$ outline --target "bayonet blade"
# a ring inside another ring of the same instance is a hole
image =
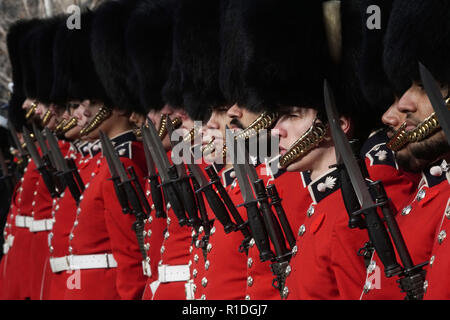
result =
[[[450,113],[442,96],[441,91],[438,86],[436,81],[430,72],[423,64],[419,62],[419,67],[422,81],[426,92],[432,105],[440,125],[445,134],[448,143],[450,144]]]
[[[23,130],[24,138],[27,148],[28,151],[31,157],[35,163],[37,168],[43,167],[43,160],[42,160],[36,147],[34,144],[33,140],[30,136],[30,133],[24,125]]]
[[[149,177],[155,176],[157,174],[154,160],[150,152],[149,148],[149,143],[148,136],[143,134],[142,134],[145,157],[147,166],[148,174]],[[143,133],[145,129],[144,130],[145,126],[144,124],[141,128],[141,133]]]
[[[101,142],[103,155],[105,156],[109,169],[110,172],[113,179],[118,177],[118,175],[114,165],[113,165],[111,157],[109,153],[109,150],[105,147],[104,147],[106,144],[106,142],[104,142],[104,137],[101,131],[100,134],[100,140]]]
[[[56,138],[51,131],[47,128],[44,129],[46,136],[50,149],[51,154],[52,153],[55,162],[56,168],[57,170],[61,172],[65,172],[69,170],[67,166],[67,164],[64,158],[58,145],[57,139]]]
[[[258,174],[257,174],[255,166],[249,162],[250,157],[247,149],[245,146],[245,140],[242,140],[242,142],[238,141],[235,142],[237,143],[239,150],[240,153],[241,151],[244,155],[245,166],[247,170],[246,169],[249,178],[252,183],[258,180],[259,178]]]
[[[339,123],[339,116],[336,109],[334,97],[327,81],[325,79],[324,88],[324,94],[325,106],[330,128],[331,134],[335,145],[336,151],[340,156],[344,164],[347,169],[348,173],[362,210],[372,207],[374,204],[373,200],[368,191],[367,186],[360,169],[356,161],[353,156],[353,152],[345,134],[342,130]]]
[[[48,155],[49,154],[49,150],[41,131],[40,130],[36,125],[34,121],[32,123],[32,128],[35,136],[37,140],[39,145],[41,148],[42,152],[44,155]]]
[[[192,173],[199,184],[201,188],[202,188],[208,184],[209,182],[199,167],[195,164],[188,164],[188,167],[191,173]]]
[[[148,138],[149,142],[148,146],[156,165],[158,169],[158,172],[161,178],[161,183],[168,182],[171,180],[168,173],[169,168],[170,164],[167,158],[167,155],[153,123],[149,118],[148,125],[143,132],[143,135],[146,134]]]
[[[114,172],[119,176],[122,183],[128,180],[128,176],[123,165],[118,156],[111,141],[104,133],[105,132],[100,131],[100,134],[102,146],[103,150],[105,150],[111,161],[111,163],[115,170]]]

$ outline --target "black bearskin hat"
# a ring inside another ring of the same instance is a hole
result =
[[[140,1],[136,0],[112,0],[103,3],[96,9],[92,23],[91,44],[91,51],[95,68],[105,90],[111,102],[109,106],[123,111],[130,112],[136,111],[141,113],[139,101],[138,85],[136,83],[137,78],[129,58],[126,54],[125,36],[126,30],[130,15]]]
[[[243,107],[255,112],[260,112],[266,110],[276,110],[282,106],[315,106],[323,104],[323,80],[326,76],[329,62],[321,1],[305,1],[289,0],[281,2],[273,0],[254,0],[242,1],[230,0],[224,15],[225,26],[223,36],[227,39],[223,46],[222,59],[221,84],[227,99],[233,99]]]
[[[91,28],[93,16],[93,12],[88,10],[81,14],[81,29],[68,29],[65,20],[60,24],[57,31],[53,48],[54,58],[54,80],[52,91],[52,100],[61,105],[72,100],[77,100],[82,101],[87,99],[91,100],[108,101],[108,98],[97,74],[92,59],[90,45]]]
[[[418,65],[419,61],[427,67],[436,79],[443,84],[450,84],[450,60],[448,56],[450,49],[450,2],[445,0],[434,0],[430,1],[416,0],[396,0],[393,4],[384,46],[384,56],[383,54],[385,72],[396,91],[396,95],[400,97],[407,91],[414,81],[420,81],[420,77]]]
[[[160,110],[164,105],[162,94],[162,90],[164,85],[167,81],[172,62],[172,44],[174,0],[142,0],[137,6],[130,16],[125,37],[127,53],[134,68],[133,76],[135,76],[134,85],[137,87],[141,109],[141,113],[146,114],[151,110]]]
[[[33,66],[35,73],[34,72],[36,87],[36,94],[34,97],[40,102],[48,104],[51,103],[51,94],[53,83],[53,44],[57,28],[60,22],[65,20],[65,17],[61,16],[58,16],[42,20],[42,23],[31,31],[30,36],[31,36],[29,48]]]
[[[361,54],[360,66],[359,70],[361,82],[361,89],[366,99],[371,105],[384,111],[394,102],[394,94],[383,68],[383,42],[386,32],[393,0],[363,0],[361,3],[361,16],[363,19],[363,32]],[[364,25],[372,12],[368,13],[368,9],[375,4],[380,10],[380,29],[376,28],[369,28]]]
[[[8,109],[8,118],[15,127],[17,131],[21,131],[22,127],[25,123],[25,110],[21,109],[26,97],[26,92],[24,86],[24,70],[28,64],[24,65],[23,56],[26,57],[26,55],[22,55],[21,52],[22,48],[26,47],[24,44],[25,34],[40,23],[40,19],[32,19],[30,20],[21,20],[13,24],[9,29],[7,37],[7,48],[12,70],[12,78],[14,85]]]
[[[211,108],[223,106],[227,104],[219,86],[220,54],[221,6],[224,1],[218,0],[180,0],[175,17],[174,38],[174,59],[178,64],[179,71],[182,75],[181,80],[181,88],[183,99],[183,106],[187,113],[194,119],[202,120],[208,115]]]

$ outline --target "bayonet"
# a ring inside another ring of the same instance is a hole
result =
[[[166,218],[166,217],[161,189],[159,185],[159,178],[158,174],[156,170],[155,163],[150,152],[149,147],[150,143],[148,139],[148,135],[143,136],[144,126],[141,126],[141,133],[144,149],[147,167],[148,173],[148,178],[150,185],[150,189],[151,193],[152,201],[155,207],[155,216],[159,218]]]
[[[257,205],[257,201],[253,193],[245,168],[246,164],[238,164],[236,158],[237,152],[237,146],[241,140],[235,142],[233,138],[234,148],[234,155],[232,163],[239,185],[244,202],[242,205],[246,208],[249,227],[260,253],[260,260],[263,261],[271,260],[275,257],[273,252],[271,250],[266,228],[261,214]],[[227,126],[227,133],[229,130]]]
[[[43,161],[40,156],[38,151],[31,137],[29,132],[25,126],[23,126],[23,134],[25,142],[27,146],[27,149],[36,166],[38,170],[41,174],[45,184],[53,199],[58,196],[53,179],[50,173],[47,169]]]
[[[200,226],[201,222],[198,216],[198,210],[192,188],[190,184],[190,179],[186,172],[185,164],[183,162],[174,165],[177,169],[178,175],[178,181],[175,182],[178,187],[184,207],[188,215],[189,219],[189,223],[196,229]],[[176,142],[172,140],[173,136],[174,128],[170,119],[166,114],[166,124],[170,142],[172,146],[172,151],[179,144],[184,147],[183,141],[175,143]],[[183,147],[181,150],[183,160],[185,156]]]
[[[57,168],[55,159],[53,153],[49,149],[47,145],[46,140],[42,133],[33,120],[32,122],[32,126],[34,134],[42,152],[42,158],[46,167],[52,178],[55,186],[58,193],[61,194],[65,187],[59,177],[57,171],[61,171]]]
[[[419,62],[419,67],[422,81],[425,88],[427,94],[432,105],[440,125],[445,134],[447,141],[450,146],[450,114],[449,107],[446,105],[436,81],[430,72],[423,64]]]
[[[100,138],[102,146],[102,151],[107,161],[108,167],[111,175],[111,179],[114,185],[115,192],[119,202],[122,208],[122,212],[127,215],[130,211],[127,197],[123,186],[121,183],[121,179],[117,171],[112,159],[112,155],[110,151],[106,146],[105,137],[102,131],[100,134]]]
[[[48,128],[44,129],[50,149],[50,151],[53,155],[56,167],[64,183],[69,189],[74,199],[78,205],[80,197],[84,190],[84,186],[78,172],[77,168],[73,169],[69,167],[68,163],[62,154],[58,144],[57,138],[53,134]]]
[[[177,178],[177,173],[169,170],[170,165],[164,148],[152,121],[149,118],[147,127],[143,127],[142,135],[147,137],[149,150],[154,160],[160,176],[165,201],[170,203],[181,227],[189,223],[187,218],[172,178]]]
[[[255,168],[249,161],[250,157],[243,141],[236,141],[238,148],[239,148],[238,153],[244,154],[244,161],[245,169],[253,186],[254,192],[257,196],[257,200],[260,205],[260,210],[262,213],[264,223],[270,239],[273,243],[276,255],[275,259],[280,262],[287,261],[290,257],[290,253],[286,246],[286,243],[281,229],[275,216],[272,211],[267,199],[268,199],[267,193],[264,184],[263,180],[259,178]]]
[[[334,97],[327,81],[324,82],[324,94],[326,111],[331,132],[335,146],[336,152],[341,158],[349,176],[356,195],[361,205],[361,209],[353,214],[364,214],[367,229],[369,234],[369,238],[373,245],[385,268],[385,274],[388,278],[394,275],[401,275],[400,283],[407,287],[407,299],[420,299],[423,294],[417,293],[415,286],[421,287],[421,283],[419,283],[424,281],[424,272],[421,268],[428,263],[426,262],[416,266],[414,265],[398,226],[389,206],[389,202],[381,181],[376,181],[369,186],[376,198],[375,203],[370,195],[369,190],[360,168],[354,156],[350,145],[344,133],[339,124],[339,117],[336,109]],[[377,212],[377,207],[380,207],[392,238],[390,239],[386,229]],[[395,253],[392,243],[393,241],[403,265],[403,269],[397,261]]]
[[[345,135],[340,126],[339,121],[339,116],[336,109],[333,95],[327,81],[325,81],[324,88],[324,95],[326,111],[328,117],[328,121],[336,152],[342,160],[348,173],[351,182],[361,208],[357,213],[364,213],[369,237],[382,262],[385,267],[385,273],[388,278],[401,272],[401,268],[396,259],[395,252],[387,232],[376,210],[376,206],[368,190],[368,187],[359,167],[353,156],[352,150]]]
[[[131,178],[130,179],[109,138],[100,130],[100,137],[102,145],[102,149],[110,160],[111,167],[113,167],[113,173],[118,175],[120,178],[120,182],[119,186],[124,188],[126,195],[126,202],[130,204],[131,212],[136,215],[136,220],[133,225],[141,253],[143,258],[142,265],[144,274],[150,276],[151,272],[149,261],[150,261],[145,247],[144,232],[145,224],[144,219],[150,215],[151,210],[146,199],[133,167],[127,168]]]

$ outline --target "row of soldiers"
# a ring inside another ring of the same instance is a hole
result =
[[[450,46],[450,4],[445,0],[334,0],[330,1],[218,0],[108,0],[93,10],[82,10],[79,28],[71,28],[66,15],[18,21],[9,28],[7,43],[13,74],[14,89],[9,104],[9,129],[15,142],[17,166],[24,173],[14,189],[4,231],[3,257],[0,266],[0,298],[5,299],[144,299],[148,300],[339,299],[450,299],[449,252],[446,232],[450,223],[449,121],[450,69],[446,55]],[[274,144],[277,152],[268,152]]]

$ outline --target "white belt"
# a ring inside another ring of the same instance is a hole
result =
[[[54,219],[43,219],[41,220],[34,220],[31,222],[30,231],[31,232],[36,232],[47,231],[52,230],[54,221],[52,220]]]
[[[117,263],[112,254],[96,254],[94,255],[73,255],[61,257],[54,258],[50,258],[50,265],[53,272],[55,273],[68,270],[96,269],[112,268],[116,268],[118,264]]]
[[[158,266],[158,281],[161,283],[173,282],[184,281],[188,281],[190,278],[190,272],[189,265],[162,265]]]
[[[10,235],[7,236],[3,245],[3,254],[7,254],[10,248],[12,247],[14,239],[14,236],[10,234]]]
[[[32,222],[33,222],[33,217],[29,216],[16,215],[15,220],[15,224],[17,227],[28,228],[30,227]]]

